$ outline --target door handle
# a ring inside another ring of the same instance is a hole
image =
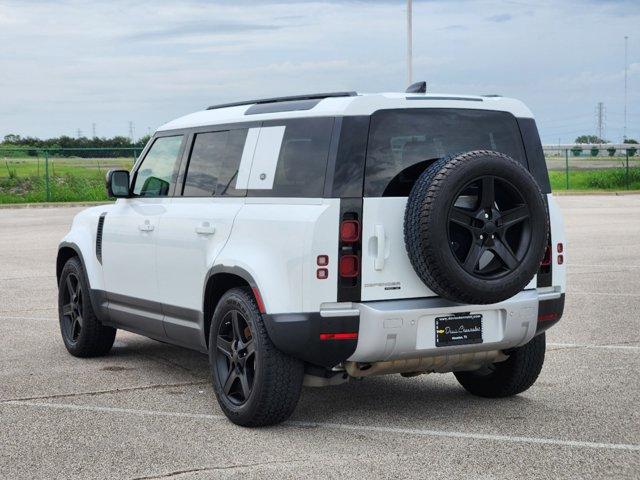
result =
[[[139,230],[142,232],[150,232],[154,230],[154,225],[151,225],[149,220],[145,220],[144,224],[142,224],[138,225]]]
[[[385,255],[386,243],[384,225],[375,225],[375,236],[377,239],[377,248],[376,257],[374,261],[374,270],[381,270],[384,268],[385,260]]]
[[[215,227],[210,224],[211,223],[205,222],[195,228],[195,232],[199,235],[213,235],[215,232]]]

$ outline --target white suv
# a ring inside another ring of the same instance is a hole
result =
[[[90,208],[78,214],[58,250],[59,313],[62,336],[70,354],[81,357],[104,355],[111,349],[117,328],[209,354],[214,389],[223,412],[235,423],[249,427],[281,422],[293,412],[303,386],[333,385],[355,378],[394,373],[410,376],[433,372],[453,372],[466,391],[489,398],[518,394],[533,385],[544,363],[545,330],[560,319],[564,306],[565,274],[563,224],[552,194],[534,116],[520,101],[494,96],[429,95],[415,88],[406,93],[360,94],[348,92],[259,100],[216,106],[172,121],[157,130],[130,173],[122,170],[109,172],[106,184],[115,204]]]

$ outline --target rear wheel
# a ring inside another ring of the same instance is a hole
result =
[[[79,357],[93,357],[105,355],[109,352],[114,342],[116,332],[115,328],[104,326],[96,316],[89,297],[89,286],[85,279],[85,274],[82,264],[76,256],[67,261],[62,271],[59,284],[58,301],[60,329],[65,346],[72,355]]]
[[[296,407],[300,395],[304,372],[303,363],[277,350],[268,336],[266,329],[252,293],[249,289],[236,288],[229,291],[220,299],[212,320],[209,338],[209,351],[214,390],[222,410],[231,421],[239,425],[252,427],[277,424],[287,419]]]
[[[474,395],[491,398],[507,397],[519,394],[531,387],[537,379],[544,362],[546,344],[544,332],[522,346],[508,351],[509,358],[502,362],[492,364],[475,371],[465,372],[455,372],[455,376],[459,382],[466,390]]]

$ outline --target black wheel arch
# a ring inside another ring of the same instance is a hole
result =
[[[211,322],[215,309],[223,295],[232,288],[245,287],[249,287],[253,290],[258,288],[257,283],[251,274],[241,267],[233,266],[216,265],[209,270],[205,278],[203,293],[203,332],[205,343],[208,347]]]

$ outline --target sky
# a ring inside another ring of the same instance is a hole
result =
[[[169,120],[216,103],[253,98],[331,91],[355,90],[360,92],[403,91],[406,87],[406,0],[327,0],[323,1],[283,0],[80,1],[0,0],[0,139],[7,134],[42,137],[92,135],[94,126],[97,136],[129,135],[129,122],[133,122],[135,138],[147,134]],[[544,144],[571,143],[577,135],[596,133],[596,104],[605,103],[605,138],[616,142],[622,140],[624,117],[624,35],[628,35],[628,67],[627,134],[640,140],[640,0],[483,1],[414,0],[414,80],[427,80],[430,93],[497,94],[522,99],[535,114]]]

